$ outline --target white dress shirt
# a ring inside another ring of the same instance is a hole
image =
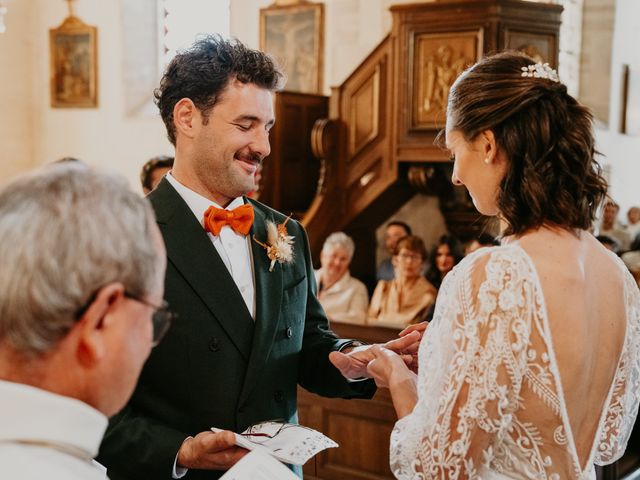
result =
[[[226,224],[221,230],[218,236],[208,233],[209,237],[236,284],[251,315],[255,320],[255,286],[252,259],[250,245],[250,236],[245,236],[238,234]],[[202,225],[206,210],[212,205],[219,208],[223,207],[195,192],[177,181],[170,172],[165,177],[190,208],[198,221]],[[224,209],[232,210],[236,207],[243,205],[244,201],[242,197],[237,197]]]
[[[0,380],[0,461],[2,478],[37,480],[106,480],[106,469],[92,459],[96,455],[109,420],[103,414],[81,401],[22,384]]]

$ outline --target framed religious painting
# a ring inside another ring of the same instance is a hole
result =
[[[59,27],[49,30],[50,42],[50,84],[51,106],[55,108],[93,108],[98,106],[97,55],[97,28],[87,25],[75,16],[69,15]]]
[[[281,1],[260,10],[260,49],[274,56],[288,77],[284,90],[305,93],[322,93],[324,26],[324,5],[320,3],[313,3],[305,1]]]

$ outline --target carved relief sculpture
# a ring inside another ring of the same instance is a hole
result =
[[[443,45],[438,48],[436,57],[430,56],[426,61],[424,66],[426,83],[424,89],[424,99],[422,107],[422,111],[426,113],[445,110],[447,105],[449,90],[453,82],[464,69],[465,63],[469,63],[463,56],[453,60],[453,50],[447,45]]]
[[[451,34],[419,34],[415,36],[413,67],[413,87],[415,91],[411,124],[413,129],[436,129],[443,126],[449,90],[454,81],[461,72],[479,58],[480,32],[474,31]]]

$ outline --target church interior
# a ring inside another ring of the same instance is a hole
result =
[[[627,212],[640,204],[639,193],[633,182],[640,177],[640,57],[636,44],[640,27],[640,2],[634,0],[191,0],[0,0],[0,184],[35,167],[66,157],[77,158],[93,166],[121,173],[141,195],[140,170],[151,157],[175,154],[153,100],[153,92],[170,57],[201,33],[220,33],[269,52],[282,64],[289,81],[274,97],[275,125],[270,135],[271,153],[263,164],[256,199],[299,220],[308,231],[315,268],[319,268],[323,242],[333,232],[344,231],[355,243],[349,274],[363,282],[370,297],[376,284],[376,268],[387,256],[385,234],[390,221],[406,222],[430,253],[443,235],[454,235],[464,245],[483,233],[497,236],[500,226],[477,213],[467,192],[451,183],[452,164],[440,140],[449,86],[463,70],[484,55],[507,49],[520,50],[556,69],[570,92],[594,112],[597,147],[621,228],[627,224]],[[305,478],[374,480],[392,478],[388,461],[389,435],[396,419],[389,394],[381,389],[372,401],[324,399],[299,390],[300,422],[323,432],[342,446],[322,453],[305,466]],[[337,321],[330,325],[341,336],[375,342],[391,340],[401,327]],[[623,459],[597,472],[602,479],[640,478],[640,435],[635,434]],[[621,251],[640,249],[638,240],[614,246]]]

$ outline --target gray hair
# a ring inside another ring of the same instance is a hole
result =
[[[327,237],[323,245],[322,251],[328,252],[329,250],[337,247],[345,249],[350,260],[352,260],[355,249],[355,245],[352,239],[347,235],[343,232],[334,232]]]
[[[61,163],[49,165],[19,177],[0,190],[0,256],[2,263],[0,274],[0,342],[5,342],[17,352],[31,356],[41,355],[54,347],[68,332],[78,320],[78,313],[101,287],[112,282],[120,282],[134,295],[143,296],[149,293],[157,282],[160,265],[153,243],[152,231],[153,213],[148,202],[131,191],[125,179],[119,176],[97,172],[84,164]]]

